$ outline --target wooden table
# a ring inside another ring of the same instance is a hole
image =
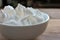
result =
[[[49,22],[49,23],[45,32],[40,36],[39,36],[37,40],[60,40],[60,19],[51,19]]]
[[[40,8],[39,10],[48,14],[49,14],[49,16],[53,19],[60,19],[60,8]]]

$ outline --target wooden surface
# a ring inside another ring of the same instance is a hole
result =
[[[60,8],[56,9],[58,8],[40,8],[39,10],[48,14],[49,14],[50,17],[54,19],[60,19]]]
[[[45,32],[40,36],[39,36],[37,40],[60,40],[60,19],[51,19],[49,22],[49,23]]]

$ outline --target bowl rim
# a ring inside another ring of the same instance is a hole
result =
[[[30,25],[22,25],[24,26],[18,25],[12,25],[4,24],[0,23],[0,25],[4,26],[13,27],[24,27],[33,26],[43,24],[49,21],[50,18],[48,14],[43,12],[42,13],[47,16],[47,19],[46,20],[36,24]]]

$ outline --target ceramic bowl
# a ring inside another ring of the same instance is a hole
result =
[[[10,25],[6,25],[0,24],[1,29],[2,28],[1,32],[5,37],[9,39],[18,40],[18,39],[21,40],[19,39],[23,40],[27,39],[25,40],[29,39],[33,39],[37,37],[42,34],[45,30],[48,24],[49,18],[48,14],[44,14],[46,13],[42,14],[44,15],[44,19],[46,19],[40,23],[36,24],[37,25],[25,26],[18,26]]]

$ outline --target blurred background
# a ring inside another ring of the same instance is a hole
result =
[[[59,10],[60,6],[60,0],[0,0],[0,8],[4,8],[4,6],[10,5],[14,7],[14,9],[17,5],[19,3],[27,7],[29,7],[38,8],[40,11],[48,13],[51,18],[56,19],[60,19],[60,8]]]
[[[60,8],[60,0],[0,0],[0,7],[3,7],[7,5],[13,5],[11,6],[16,7],[18,3],[20,3],[27,7],[30,6],[28,7],[40,8]]]

